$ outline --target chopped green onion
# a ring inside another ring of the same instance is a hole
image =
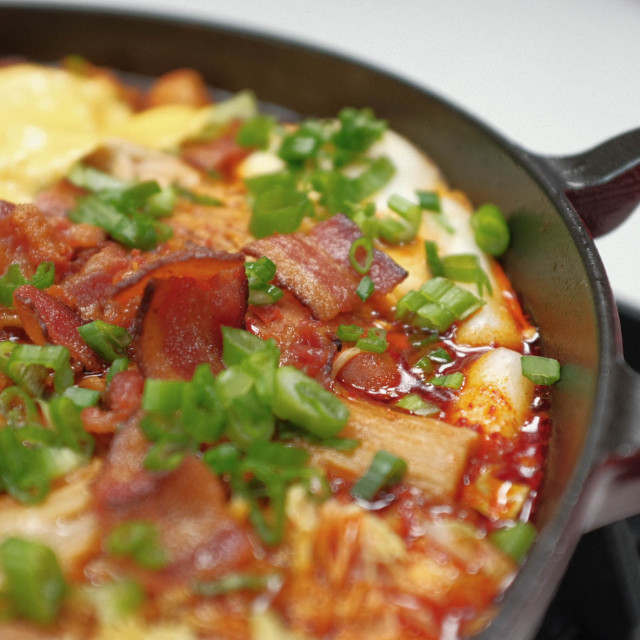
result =
[[[245,121],[237,132],[235,140],[240,146],[264,149],[268,147],[271,133],[275,123],[275,118],[267,115],[258,115]]]
[[[358,153],[363,153],[375,142],[381,138],[387,127],[387,121],[376,119],[373,110],[369,108],[357,109],[348,107],[341,110],[338,115],[340,127],[333,137],[333,141],[336,146],[345,150]]]
[[[62,393],[63,397],[69,398],[75,406],[81,409],[84,408],[97,405],[100,399],[101,395],[99,391],[76,386],[70,386]]]
[[[473,282],[477,284],[480,296],[482,293],[482,289],[486,286],[488,293],[492,295],[492,288],[488,277],[486,273],[480,266],[478,256],[474,254],[456,254],[445,256],[442,260],[442,270],[445,277],[458,282]]]
[[[313,379],[291,365],[277,368],[275,380],[275,392],[273,400],[273,411],[279,418],[291,421],[297,426],[321,438],[333,437],[344,427],[348,419],[349,413],[347,408],[339,399]]]
[[[441,338],[437,332],[433,332],[433,333],[425,335],[424,333],[420,333],[410,336],[410,342],[413,347],[418,348],[425,347],[431,345],[436,342]]]
[[[476,243],[480,249],[493,256],[501,256],[506,250],[510,242],[510,233],[507,223],[501,210],[495,204],[485,204],[478,208],[471,216],[471,225],[474,231],[475,239]]]
[[[220,579],[212,581],[199,581],[193,584],[193,588],[195,593],[201,596],[208,597],[216,597],[227,593],[244,590],[257,591],[262,591],[268,588],[269,584],[278,578],[277,574],[258,575],[243,573],[233,573],[227,575]]]
[[[440,409],[437,405],[425,401],[422,397],[417,394],[408,394],[396,402],[395,406],[406,410],[414,414],[422,416],[430,416],[440,413]]]
[[[489,534],[489,538],[493,544],[516,561],[519,562],[524,558],[535,540],[537,533],[536,529],[531,523],[518,522],[513,527],[496,530]]]
[[[281,470],[295,468],[301,468],[307,465],[310,455],[307,451],[299,448],[288,446],[278,442],[261,442],[252,444],[247,453],[248,458],[261,463],[271,465]]]
[[[293,165],[298,165],[316,156],[323,142],[322,135],[323,133],[309,123],[303,123],[296,131],[285,136],[282,141],[278,154],[287,163]]]
[[[389,198],[387,203],[390,209],[402,217],[413,222],[421,220],[420,215],[419,208],[417,205],[406,198],[398,194],[392,194]]]
[[[93,192],[109,190],[123,190],[131,186],[131,184],[92,167],[88,165],[80,164],[76,164],[71,170],[67,177],[70,182],[76,186],[86,189]]]
[[[387,217],[382,219],[377,220],[376,230],[378,235],[391,244],[397,244],[411,241],[415,238],[419,230],[422,219],[421,209],[412,202],[400,195],[394,194],[388,200],[388,205],[391,210],[398,214],[398,218]]]
[[[444,274],[444,269],[442,261],[438,254],[437,244],[434,242],[426,240],[425,243],[425,248],[427,263],[429,269],[432,277],[443,276]]]
[[[0,394],[0,414],[4,416],[10,425],[15,425],[22,426],[38,420],[38,412],[35,404],[27,392],[17,386],[11,386],[4,389]]]
[[[130,557],[140,566],[147,569],[158,570],[167,566],[169,560],[165,551],[160,547],[158,531],[153,524],[143,521],[129,521],[119,525],[112,530],[106,541],[106,550],[113,555]]]
[[[292,233],[298,229],[305,215],[311,211],[312,204],[306,194],[298,190],[279,186],[274,186],[261,193],[256,197],[253,208],[253,212],[250,224],[250,231],[257,239],[277,233]]]
[[[56,396],[50,400],[47,406],[47,416],[53,428],[57,433],[61,444],[66,447],[85,456],[90,456],[93,450],[95,444],[92,435],[85,430],[80,414],[80,409],[69,397],[61,396]]]
[[[464,375],[460,372],[456,372],[451,374],[435,376],[428,381],[434,385],[458,390],[461,388],[464,381]]]
[[[396,483],[400,481],[406,472],[407,468],[407,463],[402,459],[386,451],[381,450],[376,453],[370,466],[366,473],[354,484],[351,490],[351,494],[355,497],[370,501],[382,488]]]
[[[463,320],[479,309],[485,304],[483,300],[475,296],[471,292],[456,286],[442,294],[438,301],[442,305],[449,309],[458,320]]]
[[[0,488],[5,490],[16,499],[26,504],[35,504],[42,501],[48,495],[51,480],[44,457],[42,448],[25,446],[18,438],[18,433],[21,437],[27,433],[28,427],[23,427],[17,430],[10,428],[0,429],[0,450],[3,454],[0,458]]]
[[[48,370],[53,370],[54,387],[57,392],[61,392],[73,383],[74,375],[70,365],[70,357],[69,350],[65,347],[57,345],[45,345],[17,344],[12,349],[6,365],[6,373],[15,383],[24,388],[33,395],[41,395],[44,387],[44,381]]]
[[[421,358],[416,362],[414,366],[420,369],[425,373],[432,373],[434,364],[428,355]]]
[[[261,175],[246,179],[245,184],[250,193],[255,197],[257,197],[271,188],[276,186],[284,188],[288,190],[295,190],[297,187],[297,178],[293,173],[286,171],[278,172]]]
[[[115,325],[110,324],[101,320],[95,320],[79,327],[78,332],[89,347],[95,352],[104,360],[110,362],[126,356],[126,351],[132,340],[131,336],[125,328]]]
[[[113,378],[116,374],[127,370],[129,366],[129,360],[126,358],[116,358],[112,363],[107,372],[106,379],[107,385],[110,384]]]
[[[375,291],[375,286],[373,281],[368,275],[364,275],[357,287],[356,292],[362,301],[366,301]]]
[[[250,355],[260,351],[267,351],[271,354],[276,365],[279,359],[279,351],[273,339],[264,340],[246,330],[229,327],[222,327],[223,345],[223,358],[224,362],[228,367],[244,362]]]
[[[26,284],[30,284],[40,289],[46,289],[54,283],[55,275],[55,265],[51,262],[44,262],[39,264],[32,278],[28,279],[23,275],[18,264],[13,264],[8,267],[7,271],[0,279],[0,304],[9,307],[13,307],[13,292],[20,286]]]
[[[7,538],[0,547],[0,563],[6,579],[5,591],[9,598],[11,606],[20,617],[41,624],[49,624],[55,621],[61,608],[68,589],[56,556],[50,548],[40,543],[18,538]]]
[[[416,195],[418,196],[419,204],[420,208],[426,210],[432,211],[437,213],[441,213],[441,206],[440,197],[438,192],[432,191],[416,191]]]
[[[453,323],[456,319],[456,314],[447,307],[437,302],[426,301],[416,312],[412,322],[415,326],[424,327],[436,330],[442,333],[446,331]]]
[[[196,204],[208,206],[220,206],[224,204],[224,202],[218,198],[213,197],[205,194],[199,194],[178,185],[177,184],[174,188],[177,194]]]
[[[441,347],[434,350],[429,353],[428,356],[429,359],[434,362],[444,363],[448,363],[452,361],[451,355],[443,348]]]
[[[388,343],[386,339],[386,331],[380,328],[373,327],[370,328],[365,336],[359,338],[356,343],[356,347],[364,351],[378,353],[382,353],[387,350]]]
[[[372,243],[370,239],[365,237],[360,237],[353,242],[350,248],[349,254],[349,258],[351,265],[360,275],[364,275],[368,273],[373,263],[374,256]],[[364,255],[363,259],[359,259],[358,254],[360,250],[364,251]]]
[[[246,451],[257,441],[265,443],[271,439],[275,431],[275,420],[271,408],[261,403],[255,389],[254,389],[240,397],[233,398],[226,406],[226,435],[233,444],[241,450]]]
[[[234,471],[239,467],[241,460],[241,451],[236,447],[229,443],[222,443],[204,452],[203,460],[215,474],[220,475]]]
[[[557,360],[545,357],[528,355],[521,358],[521,363],[522,375],[538,385],[551,385],[560,380],[561,374],[561,369],[560,364]]]
[[[342,324],[338,327],[336,335],[341,341],[350,342],[356,341],[357,339],[361,337],[364,332],[363,328],[357,325],[346,325]]]
[[[245,263],[245,272],[248,280],[249,292],[248,304],[260,305],[273,303],[280,299],[284,294],[282,290],[276,286],[268,283],[275,276],[276,266],[268,257],[264,256],[253,262]]]

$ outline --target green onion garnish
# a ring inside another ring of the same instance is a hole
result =
[[[499,256],[503,254],[508,247],[510,240],[510,233],[507,223],[501,210],[495,204],[484,204],[471,215],[471,225],[474,231],[475,239],[477,246],[487,253],[494,256]]]
[[[415,363],[414,367],[418,367],[420,369],[426,374],[431,373],[434,366],[432,361],[428,355],[423,357]]]
[[[464,375],[460,372],[456,372],[451,374],[435,376],[429,380],[430,383],[436,386],[444,387],[459,390],[464,382]]]
[[[386,331],[380,328],[373,327],[368,330],[366,335],[359,338],[356,343],[356,347],[364,351],[378,353],[382,353],[387,350],[388,343],[386,339]]]
[[[177,185],[173,187],[177,194],[196,204],[210,206],[220,206],[224,204],[224,202],[218,198],[213,197],[205,194],[196,193],[183,187]]]
[[[348,409],[339,399],[314,380],[295,367],[285,366],[277,369],[275,379],[275,392],[273,400],[273,411],[279,418],[291,421],[297,426],[321,438],[334,437],[345,425],[349,415]]]
[[[7,420],[8,424],[22,426],[38,421],[38,411],[35,404],[27,392],[17,386],[9,386],[0,393],[0,414],[4,416]]]
[[[420,208],[426,210],[432,211],[437,213],[441,213],[441,206],[440,197],[438,193],[434,191],[416,191],[416,195],[418,196],[419,204]]]
[[[425,243],[425,248],[427,263],[429,269],[432,277],[444,276],[444,269],[442,261],[439,256],[437,246],[435,242],[426,240]]]
[[[281,298],[284,294],[282,290],[276,286],[268,283],[275,277],[276,266],[268,257],[264,256],[253,262],[245,263],[245,272],[247,277],[249,289],[249,296],[248,300],[249,304],[257,305],[272,304]]]
[[[357,287],[356,292],[362,301],[366,301],[375,291],[375,286],[373,281],[368,275],[364,275]]]
[[[13,292],[20,286],[26,284],[30,284],[40,289],[46,289],[54,283],[55,275],[55,265],[51,262],[44,262],[39,264],[32,278],[28,279],[23,275],[18,264],[13,264],[8,267],[7,271],[0,279],[0,304],[10,308],[13,304]]]
[[[222,443],[206,451],[203,457],[204,461],[215,474],[221,475],[238,469],[242,459],[241,451],[236,447],[229,443]]]
[[[108,362],[112,362],[119,358],[126,357],[126,351],[132,340],[131,336],[125,328],[115,325],[110,324],[101,320],[96,320],[81,326],[77,328],[78,332],[89,347],[103,359]]]
[[[489,534],[489,538],[494,545],[513,558],[516,562],[520,562],[528,552],[536,537],[537,533],[536,529],[531,523],[518,522],[513,527],[496,530]]]
[[[375,455],[371,464],[367,471],[353,486],[350,493],[355,497],[370,501],[382,488],[396,483],[400,481],[406,472],[407,468],[407,462],[386,451],[378,451]]]
[[[443,348],[441,347],[434,350],[429,353],[428,357],[431,361],[441,363],[448,363],[452,361],[451,355]]]
[[[129,521],[119,525],[111,531],[106,542],[106,550],[110,553],[117,556],[127,556],[132,558],[136,564],[147,569],[158,570],[167,566],[168,562],[167,553],[159,546],[159,533],[153,524],[143,521]]]
[[[360,237],[353,242],[350,248],[349,255],[349,259],[352,266],[361,276],[367,274],[373,263],[374,254],[373,253],[373,246],[371,240],[366,237]],[[362,252],[364,252],[364,256],[360,259],[357,255]]]
[[[50,548],[42,544],[18,538],[8,538],[0,547],[0,563],[6,578],[5,591],[8,596],[13,610],[21,617],[40,624],[49,624],[55,621],[60,610],[68,589],[56,556]]]
[[[342,324],[338,327],[336,335],[342,341],[347,342],[351,342],[355,341],[362,336],[364,332],[363,328],[357,325],[346,325]]]
[[[18,344],[13,346],[9,358],[5,365],[7,375],[17,384],[33,395],[38,396],[43,392],[45,379],[49,370],[53,370],[54,374],[53,378],[55,390],[61,392],[73,383],[74,375],[70,365],[70,357],[69,350],[65,347],[57,345],[44,345]]]
[[[437,405],[425,401],[422,397],[417,394],[408,394],[396,402],[395,406],[406,410],[414,414],[422,416],[428,416],[440,413],[440,409]]]
[[[560,380],[561,374],[561,369],[560,364],[557,360],[544,357],[527,355],[529,356],[522,356],[521,361],[522,375],[538,385],[551,385]]]
[[[127,370],[129,366],[129,362],[128,358],[118,358],[113,361],[107,372],[106,381],[109,385],[116,374]]]
[[[292,233],[298,229],[305,215],[312,210],[312,205],[306,194],[296,189],[283,186],[274,186],[259,194],[255,199],[250,226],[251,233],[257,238],[265,237],[277,233]]]
[[[471,282],[476,283],[478,287],[479,295],[482,295],[483,288],[486,287],[489,294],[492,294],[492,288],[488,277],[486,273],[480,266],[478,256],[474,254],[456,254],[445,256],[441,261],[443,276],[458,282]]]
[[[72,401],[75,406],[81,409],[84,408],[97,405],[102,394],[98,391],[77,386],[70,386],[61,394]]]
[[[208,597],[216,597],[227,593],[244,590],[257,591],[262,591],[266,589],[271,582],[278,579],[277,574],[258,575],[242,573],[229,574],[218,580],[204,582],[200,581],[194,583],[193,588],[195,593],[201,596]]]
[[[240,146],[264,149],[269,145],[270,136],[275,124],[275,118],[267,115],[258,115],[245,121],[236,134],[236,141]]]
[[[387,127],[387,123],[382,120],[376,119],[374,113],[370,108],[358,109],[348,107],[341,110],[338,115],[340,126],[339,130],[333,135],[333,142],[338,147],[353,152],[361,153],[366,151],[372,144],[381,138]]]

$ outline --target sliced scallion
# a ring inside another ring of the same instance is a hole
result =
[[[463,373],[459,372],[454,372],[456,373],[435,376],[428,381],[435,386],[445,387],[457,390],[461,388],[464,381],[464,377]]]
[[[342,341],[347,342],[351,342],[355,341],[362,336],[364,332],[363,328],[357,325],[346,325],[342,324],[338,327],[336,335]]]
[[[95,320],[79,327],[78,332],[89,347],[103,359],[108,362],[112,362],[117,359],[125,357],[127,348],[133,339],[125,328],[115,325],[110,324],[101,320]]]
[[[14,537],[6,539],[0,546],[0,563],[6,578],[5,591],[9,598],[13,609],[19,616],[34,622],[46,625],[55,621],[61,608],[68,589],[57,558],[50,548],[40,543]]]
[[[356,293],[362,301],[366,301],[375,291],[375,286],[373,281],[368,275],[364,275],[360,281],[356,289]]]
[[[137,520],[124,522],[113,529],[106,540],[106,550],[110,553],[117,556],[130,556],[136,564],[147,569],[158,570],[167,566],[168,560],[166,552],[160,547],[159,534],[156,528],[152,523]]]
[[[420,208],[422,209],[439,213],[441,212],[441,206],[440,197],[438,192],[432,191],[415,191],[418,198]]]
[[[386,337],[386,331],[380,328],[373,327],[368,330],[366,335],[359,338],[356,343],[356,347],[364,351],[376,353],[382,353],[387,350],[388,343]]]
[[[351,490],[351,494],[355,497],[370,501],[382,488],[396,483],[400,481],[406,472],[407,468],[407,463],[402,459],[386,451],[381,450],[376,453],[370,466],[366,473],[354,484]]]
[[[366,237],[360,237],[353,242],[350,248],[349,254],[349,258],[351,265],[358,274],[363,275],[368,273],[373,263],[374,254],[373,253],[373,246],[371,240]],[[362,257],[360,255],[364,253]]]
[[[521,363],[522,375],[538,385],[551,385],[560,380],[561,374],[561,369],[560,364],[557,360],[545,357],[528,355],[521,358]]]
[[[311,211],[311,204],[306,194],[296,189],[282,186],[273,186],[257,196],[254,203],[252,217],[250,223],[250,231],[257,239],[277,233],[292,233],[298,229],[305,215]]]
[[[430,416],[440,413],[440,409],[437,405],[425,401],[422,397],[417,394],[408,394],[395,403],[395,406],[406,410],[414,414],[422,416]]]
[[[477,246],[487,253],[494,256],[501,256],[506,250],[510,242],[510,232],[505,218],[501,210],[495,204],[485,204],[478,208],[471,216],[471,225],[474,231],[475,239]]]

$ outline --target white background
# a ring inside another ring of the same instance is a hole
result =
[[[235,0],[226,3],[213,0],[85,0],[79,4],[136,10],[156,9],[170,15],[188,15],[285,36],[327,48],[372,63],[434,91],[463,107],[530,151],[551,155],[577,153],[622,132],[640,127],[640,0]],[[640,308],[640,209],[632,218],[597,243],[617,298]],[[32,0],[22,0],[22,4],[33,4]]]

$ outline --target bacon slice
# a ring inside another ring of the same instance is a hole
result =
[[[358,226],[343,215],[337,215],[329,220],[316,226],[308,235],[300,233],[270,236],[253,242],[244,249],[251,256],[268,256],[277,266],[276,281],[293,292],[304,304],[310,307],[319,320],[328,321],[340,313],[351,311],[362,302],[355,292],[361,277],[350,264],[349,251],[353,241],[362,236]],[[375,284],[375,294],[387,294],[406,277],[407,273],[382,251],[374,248],[374,258],[369,274]]]
[[[31,285],[23,285],[14,290],[14,303],[23,328],[29,337],[35,344],[42,345],[50,343],[67,347],[73,359],[81,363],[87,371],[96,371],[102,368],[101,361],[81,337],[76,329],[83,324],[81,320],[71,308]]]
[[[0,201],[0,274],[4,273],[10,264],[19,263],[28,277],[32,276],[40,262],[50,261],[54,263],[57,276],[66,271],[72,256],[72,249],[59,237],[55,229],[35,206],[27,204],[13,205],[4,201]]]
[[[276,304],[260,306],[250,306],[246,315],[246,326],[248,330],[265,340],[273,337],[281,350],[281,365],[294,365],[313,377],[328,376],[338,345],[331,330],[314,318],[308,308],[303,305],[289,292],[285,290],[283,298]]]
[[[214,373],[223,369],[221,326],[243,327],[247,304],[248,290],[244,267],[240,266],[220,272],[207,280],[183,277],[172,277],[160,280],[152,280],[148,285],[138,313],[138,327],[134,344],[138,364],[145,377],[190,379],[197,365],[204,362],[209,363]]]

